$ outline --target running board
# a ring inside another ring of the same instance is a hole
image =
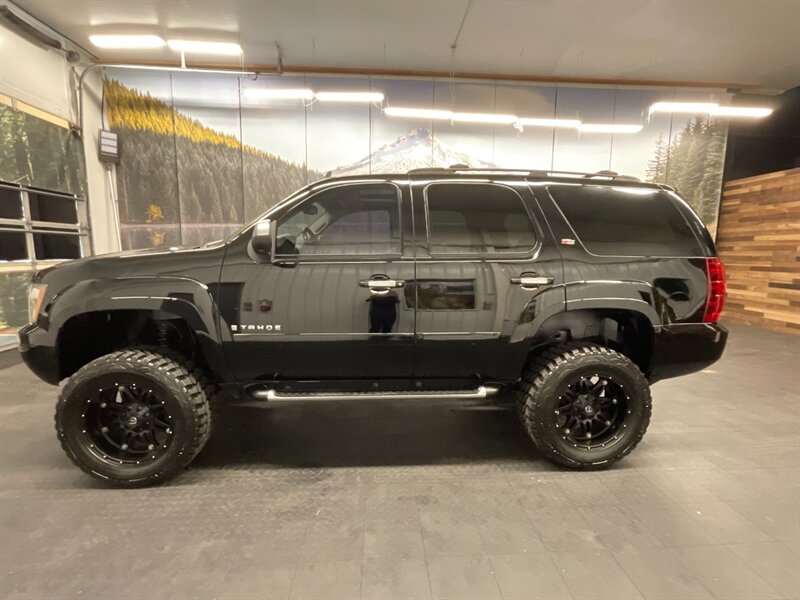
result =
[[[411,391],[358,392],[308,393],[280,393],[273,389],[261,390],[256,390],[250,393],[256,399],[269,401],[342,400],[361,399],[368,400],[391,399],[481,399],[496,394],[501,389],[497,387],[480,385],[477,389],[471,390],[447,391],[421,391],[417,392]]]

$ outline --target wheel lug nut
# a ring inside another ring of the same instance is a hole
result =
[[[148,450],[152,450],[154,449],[154,445],[153,444],[149,444],[148,446]]]
[[[618,403],[617,399],[612,399],[612,404],[616,405]]]
[[[101,402],[100,404],[100,408],[105,408],[107,405],[107,403],[105,402]]]
[[[128,444],[122,444],[121,447],[123,450],[127,450],[128,448]]]
[[[103,433],[107,433],[109,431],[108,427],[103,426],[101,429],[102,434]]]
[[[611,424],[612,424],[610,420],[606,420],[605,423],[606,426],[611,426]]]

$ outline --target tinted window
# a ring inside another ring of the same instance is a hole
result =
[[[700,256],[702,252],[698,242],[684,218],[665,192],[651,189],[595,186],[564,186],[549,186],[549,192],[589,252],[600,255],[643,256]]]
[[[277,254],[298,256],[313,255],[376,255],[397,254],[401,253],[398,191],[396,187],[386,184],[366,184],[335,187],[317,194],[291,211],[279,221],[277,233]]]
[[[511,189],[491,184],[447,184],[431,184],[426,190],[429,230],[430,250],[432,254],[461,254],[519,252],[526,252],[532,249],[536,242],[533,225],[519,195]]]

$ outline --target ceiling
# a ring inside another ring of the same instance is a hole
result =
[[[176,54],[168,50],[102,50],[92,47],[87,36],[93,33],[154,33],[166,38],[190,38],[239,42],[243,47],[245,65],[275,64],[275,43],[280,43],[286,67],[364,69],[523,75],[542,78],[699,82],[781,91],[800,84],[800,0],[533,0],[527,1],[471,0],[318,0],[292,1],[224,0],[16,0],[16,4],[102,60],[177,62]],[[236,58],[195,56],[195,63],[238,63]]]

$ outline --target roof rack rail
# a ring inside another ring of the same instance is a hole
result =
[[[450,173],[463,173],[488,175],[495,174],[513,174],[534,177],[542,177],[593,178],[612,180],[641,181],[638,177],[618,173],[610,170],[604,170],[593,172],[517,169],[485,167],[466,167],[459,164],[448,167],[426,167],[409,170],[407,174],[422,174],[429,173],[433,174]]]

